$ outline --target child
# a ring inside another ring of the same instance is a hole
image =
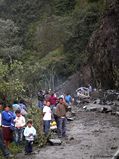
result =
[[[20,110],[16,110],[15,115],[16,113],[16,117],[14,121],[15,123],[15,140],[17,144],[21,142],[22,142],[23,136],[23,132],[25,124],[25,120],[24,115],[23,117]]]
[[[36,130],[32,125],[32,121],[28,121],[27,124],[27,126],[24,131],[24,135],[26,140],[25,148],[25,152],[26,156],[27,154],[31,154],[32,152],[32,146],[34,139],[34,138],[36,135]]]

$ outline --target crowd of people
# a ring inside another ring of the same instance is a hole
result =
[[[15,142],[17,146],[18,145],[23,144],[23,140],[25,137],[25,154],[29,154],[32,153],[32,143],[36,134],[36,129],[33,127],[31,119],[26,122],[26,118],[25,118],[28,113],[27,112],[27,108],[23,100],[18,101],[14,101],[12,105],[10,104],[4,104],[0,103],[0,148],[2,152],[4,157],[7,158],[13,157],[9,151],[10,144],[11,142]]]
[[[43,112],[43,120],[44,132],[46,136],[49,133],[51,121],[55,121],[56,123],[57,129],[57,133],[59,138],[66,137],[66,114],[69,109],[70,106],[72,102],[72,98],[70,94],[62,95],[58,97],[57,96],[56,94],[52,92],[48,92],[48,90],[45,94],[43,91],[39,91],[41,92],[38,92],[38,106]]]
[[[19,103],[18,101],[14,101],[12,105],[10,104],[4,104],[0,103],[0,148],[5,158],[8,158],[12,156],[9,151],[9,149],[10,143],[14,141],[16,145],[19,145],[24,143],[25,140],[25,154],[29,154],[32,153],[32,145],[36,135],[36,130],[33,126],[33,121],[28,119],[26,123],[26,121],[27,113],[28,115],[27,109],[28,109],[24,101],[20,99]],[[43,91],[39,91],[41,92],[38,92],[38,108],[41,109],[43,116],[43,129],[45,137],[49,136],[50,132],[51,122],[55,121],[57,130],[58,138],[62,138],[66,137],[66,114],[72,102],[72,97],[68,94],[65,96],[61,96],[57,97],[56,94],[47,91],[45,94]]]

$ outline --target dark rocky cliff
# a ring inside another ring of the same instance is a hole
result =
[[[97,87],[114,89],[112,88],[118,88],[119,84],[119,0],[114,0],[116,1],[109,0],[107,3],[107,8],[106,12],[102,18],[99,29],[96,29],[98,30],[94,32],[90,40],[88,48],[89,57],[89,61],[92,74],[92,79],[94,79],[94,82]]]
[[[71,76],[72,81],[71,79],[70,81],[70,77],[61,87],[63,86],[63,89],[66,91],[74,92],[78,87],[82,86],[86,86],[90,83],[94,86],[92,87],[107,89],[118,89],[119,87],[119,0],[108,0],[106,6],[106,10],[104,14],[102,15],[99,26],[93,33],[90,39],[86,50],[88,59],[87,63],[86,63],[80,67],[79,71],[75,77],[75,75]]]

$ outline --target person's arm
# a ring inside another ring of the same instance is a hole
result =
[[[72,102],[73,101],[71,95],[70,98],[71,104]]]
[[[27,137],[29,136],[29,133],[26,127],[24,131],[24,136]]]
[[[12,112],[10,112],[11,115],[13,120],[16,118],[16,114]]]
[[[12,121],[16,122],[17,118],[17,117]]]
[[[12,117],[11,115],[6,112],[2,112],[2,117],[3,121],[4,119],[8,121],[11,121]]]
[[[59,103],[56,107],[56,115],[59,116],[60,109],[59,108]]]
[[[46,107],[44,107],[43,110],[43,117],[46,113]]]
[[[24,127],[26,123],[25,119],[26,118],[22,117],[22,126]]]
[[[68,110],[68,106],[65,102],[64,104],[66,111],[67,113],[69,109]]]

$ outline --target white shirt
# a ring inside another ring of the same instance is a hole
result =
[[[33,126],[29,127],[27,126],[24,131],[24,135],[26,140],[31,141],[35,140],[34,139],[34,136],[36,136],[36,130]]]
[[[16,116],[15,121],[14,119],[15,123],[15,127],[24,127],[25,125],[25,119],[22,115],[19,117]]]
[[[51,108],[47,106],[44,106],[43,111],[44,114],[45,112],[43,119],[44,120],[51,120]]]

